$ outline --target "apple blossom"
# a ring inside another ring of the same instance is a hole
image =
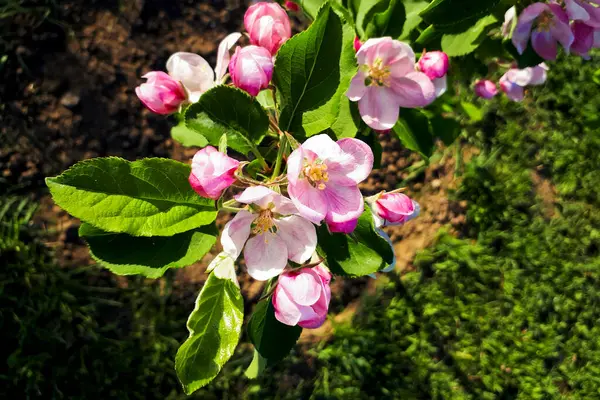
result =
[[[358,102],[359,111],[364,122],[370,127],[377,130],[391,129],[398,120],[400,107],[409,108],[424,107],[430,104],[436,98],[434,85],[425,73],[415,71],[415,55],[411,47],[405,43],[393,39],[388,37],[369,39],[361,46],[356,55],[359,66],[359,70],[352,80],[346,95],[352,101]]]
[[[565,0],[565,7],[568,18],[574,21],[579,21],[585,23],[585,24],[594,28],[600,28],[600,7],[600,0]]]
[[[274,56],[281,45],[291,37],[291,27],[288,15],[282,7],[277,3],[259,2],[249,7],[244,16],[244,25],[246,30],[249,34],[251,44],[266,48]]]
[[[495,83],[489,80],[479,80],[475,83],[474,90],[475,94],[479,97],[486,99],[490,99],[496,96],[496,94],[499,92]]]
[[[181,104],[187,100],[187,95],[181,83],[171,77],[167,74],[161,71],[152,71],[142,76],[148,81],[135,88],[135,93],[146,107],[155,113],[165,115],[177,112]]]
[[[519,54],[523,54],[531,36],[531,43],[536,53],[546,60],[555,60],[557,55],[557,43],[561,44],[567,53],[569,52],[574,39],[569,23],[568,17],[560,5],[553,3],[546,4],[538,2],[527,7],[520,15],[512,37],[512,41]]]
[[[321,265],[311,268],[304,268],[297,270],[287,271],[280,275],[272,300],[276,319],[282,323],[291,326],[298,325],[303,328],[311,329],[318,328],[325,322],[331,297],[331,291],[329,285],[331,278],[330,272]]]
[[[439,51],[432,51],[430,52],[424,52],[420,59],[418,63],[419,70],[429,77],[432,80],[444,77],[447,73],[449,68],[449,59],[446,53]]]
[[[371,148],[365,143],[357,139],[347,138],[335,142],[324,133],[310,138],[289,155],[287,166],[288,190],[290,197],[302,216],[317,224],[325,219],[328,224],[341,224],[357,219],[364,210],[364,203],[358,184],[368,177],[372,169],[374,158]]]
[[[546,81],[548,68],[545,62],[535,67],[530,67],[523,69],[512,68],[501,77],[499,82],[502,90],[512,101],[522,101],[524,97],[524,88],[528,86],[534,86],[543,84]]]
[[[273,71],[273,63],[271,55],[265,48],[251,45],[243,48],[237,47],[230,61],[229,68],[231,79],[234,85],[255,97],[260,91],[268,87],[272,77]]]
[[[223,251],[235,258],[239,257],[243,248],[245,262],[250,276],[257,280],[263,281],[279,275],[285,268],[289,260],[299,264],[304,263],[315,253],[317,239],[315,227],[311,222],[298,215],[298,210],[288,198],[264,186],[254,186],[246,189],[240,194],[235,196],[235,200],[241,203],[249,205],[247,209],[238,212],[232,220],[227,223],[222,233],[221,240]]]
[[[389,192],[378,194],[367,199],[370,205],[376,227],[392,226],[397,225],[401,225],[418,216],[420,212],[420,208],[418,203],[402,193]]]
[[[571,50],[573,53],[581,56],[585,59],[590,59],[589,52],[594,46],[594,37],[595,29],[583,22],[579,21],[574,21],[571,26],[574,37],[574,41]]]
[[[192,187],[199,195],[216,200],[220,197],[223,191],[233,183],[236,179],[234,175],[240,162],[230,157],[211,146],[207,146],[196,153],[193,158],[192,163],[192,170],[189,177],[189,182]]]
[[[193,53],[183,52],[177,52],[170,56],[166,65],[167,70],[172,77],[180,81],[188,92],[189,96],[191,102],[196,102],[205,91],[220,83],[225,75],[230,58],[229,51],[241,37],[241,33],[236,32],[229,35],[222,40],[218,48],[217,63],[214,72],[206,60],[199,55]]]

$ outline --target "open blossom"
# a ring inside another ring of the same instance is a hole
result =
[[[548,68],[546,64],[543,63],[535,67],[530,67],[523,69],[512,68],[501,77],[499,82],[502,90],[512,101],[522,101],[524,97],[524,88],[528,86],[534,86],[544,84],[547,78],[547,72]]]
[[[490,99],[496,96],[496,94],[499,92],[495,83],[489,80],[478,80],[475,84],[474,88],[475,94],[479,97],[486,99]]]
[[[347,95],[351,101],[357,101],[360,114],[364,122],[370,127],[377,130],[384,130],[391,129],[399,119],[399,107],[409,108],[424,107],[436,99],[434,83],[423,73],[415,70],[415,55],[411,47],[405,43],[393,39],[388,37],[369,39],[361,46],[356,55],[359,67],[358,72],[352,80]]]
[[[272,300],[275,311],[275,317],[282,323],[291,326],[298,325],[303,328],[311,329],[318,328],[325,322],[331,297],[330,283],[331,273],[321,265],[311,268],[303,268],[298,270],[288,271],[280,275]]]
[[[568,17],[560,5],[553,3],[546,4],[537,2],[527,7],[520,15],[515,29],[512,38],[513,43],[520,54],[523,54],[531,36],[531,43],[536,53],[546,60],[555,60],[557,55],[557,43],[561,44],[567,53],[569,52],[574,39],[569,23]]]
[[[388,226],[401,225],[418,216],[420,212],[419,204],[402,193],[392,193],[384,193],[376,195],[368,199],[376,226],[377,228]]]
[[[298,215],[298,210],[288,198],[263,186],[256,186],[245,189],[241,194],[235,196],[236,201],[249,205],[248,210],[243,210],[237,213],[231,221],[227,223],[222,233],[221,242],[224,251],[235,259],[240,255],[243,249],[244,257],[248,272],[254,279],[262,281],[267,280],[280,274],[285,268],[289,260],[299,264],[306,262],[315,252],[317,240],[315,225]]]
[[[505,37],[509,37],[517,21],[517,13],[516,6],[513,6],[507,10],[505,14],[505,18],[501,31],[503,36]]]
[[[282,7],[277,3],[259,2],[249,7],[244,16],[244,25],[249,35],[251,44],[266,48],[274,56],[281,45],[291,37],[291,27],[288,15]]]
[[[180,83],[165,73],[160,71],[153,71],[142,76],[148,81],[135,88],[136,94],[146,107],[155,113],[165,115],[177,112],[181,104],[187,100],[186,92]]]
[[[327,134],[322,134],[311,137],[289,155],[287,166],[288,191],[291,198],[302,216],[317,224],[325,219],[328,224],[341,224],[357,219],[364,210],[364,203],[358,184],[368,177],[372,169],[374,158],[372,151],[367,144],[357,139],[347,138],[334,142]]]
[[[443,95],[447,90],[447,74],[449,67],[449,59],[446,53],[439,51],[433,51],[431,52],[424,52],[418,63],[418,69],[429,77],[433,82],[435,89],[436,97]]]
[[[230,157],[211,146],[207,146],[196,153],[193,158],[192,163],[192,170],[189,179],[190,185],[199,195],[216,200],[220,197],[223,191],[233,183],[236,179],[234,175],[240,162]]]
[[[273,69],[273,63],[271,55],[265,48],[251,45],[243,48],[237,47],[230,61],[229,68],[231,79],[235,86],[247,92],[253,96],[257,96],[260,91],[268,87],[272,77]]]
[[[226,72],[230,57],[229,52],[242,35],[236,32],[229,35],[222,40],[218,48],[217,61],[214,71],[206,60],[199,55],[193,53],[183,52],[178,52],[171,55],[167,62],[166,68],[170,76],[180,81],[188,92],[190,101],[195,103],[200,98],[201,94],[221,82]]]
[[[600,28],[600,7],[600,0],[565,0],[566,12],[570,20],[576,21],[580,21],[594,28]]]
[[[574,41],[572,45],[571,50],[573,53],[581,56],[585,59],[590,59],[589,52],[594,46],[594,39],[595,29],[583,22],[579,21],[574,21],[571,26],[574,37]]]

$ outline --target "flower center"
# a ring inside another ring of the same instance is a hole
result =
[[[319,190],[323,190],[327,187],[325,183],[329,181],[329,177],[327,172],[326,172],[328,168],[326,164],[317,162],[312,162],[314,163],[306,164],[303,170],[304,175],[312,186],[318,188]]]
[[[384,86],[388,86],[388,82],[390,75],[390,71],[388,67],[383,65],[383,61],[381,58],[377,58],[369,68],[367,72],[368,76],[365,80],[365,85],[369,86],[372,85]]]
[[[537,22],[537,26],[538,30],[542,31],[547,32],[555,25],[554,17],[550,12],[546,11],[545,10],[538,18]]]
[[[276,229],[272,211],[269,209],[264,209],[259,212],[258,216],[253,222],[252,233],[257,235],[261,235],[267,232],[275,233]]]

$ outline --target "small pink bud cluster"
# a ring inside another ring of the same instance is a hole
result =
[[[566,53],[572,52],[589,60],[589,50],[600,47],[600,0],[564,0],[564,7],[553,1],[549,3],[536,2],[526,7],[517,19],[515,9],[510,9],[506,12],[503,33],[508,37],[512,30],[512,41],[518,52],[522,54],[530,43],[536,53],[546,60],[555,60],[557,56],[557,50],[559,45],[563,47]]]
[[[505,93],[510,100],[519,102],[524,99],[525,88],[529,86],[536,86],[546,83],[548,67],[545,63],[541,63],[540,65],[523,69],[513,68],[509,69],[499,80],[500,89]],[[480,80],[475,83],[474,91],[477,96],[484,99],[491,99],[498,93],[497,84],[490,80]]]

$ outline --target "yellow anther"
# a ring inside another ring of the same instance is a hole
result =
[[[272,232],[275,225],[272,212],[269,208],[265,210],[261,210],[258,217],[254,220],[253,225],[252,233],[259,235],[263,234],[270,231]]]
[[[545,11],[538,17],[537,24],[537,29],[543,31],[548,32],[555,24],[554,17],[550,12],[546,11]]]
[[[375,84],[379,86],[387,86],[389,78],[391,73],[388,67],[383,65],[383,61],[381,58],[377,58],[369,68],[368,75],[369,85]]]
[[[326,164],[322,163],[315,162],[306,165],[303,170],[304,175],[309,181],[313,187],[316,187],[321,190],[324,190],[326,187],[325,183],[329,181],[329,177],[327,172],[326,172],[328,168]]]

